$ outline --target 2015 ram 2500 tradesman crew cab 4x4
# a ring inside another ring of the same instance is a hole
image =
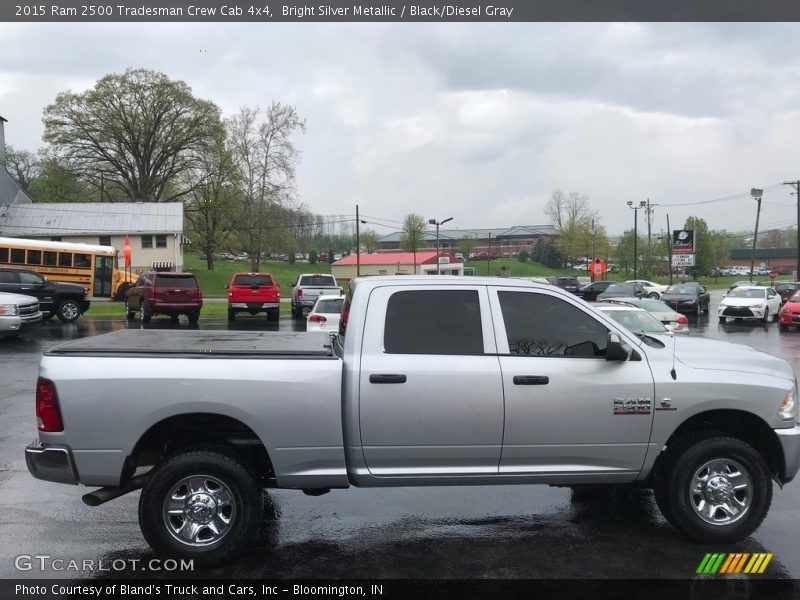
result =
[[[564,486],[627,484],[651,487],[662,513],[678,530],[710,544],[741,540],[759,526],[770,506],[773,479],[782,484],[792,480],[800,465],[796,378],[787,362],[741,345],[703,339],[634,335],[575,296],[553,286],[506,279],[439,277],[372,277],[351,281],[336,338],[323,333],[127,330],[67,343],[44,353],[35,395],[40,437],[25,450],[29,469],[38,479],[104,487],[83,497],[92,506],[141,487],[139,518],[144,537],[156,551],[212,563],[224,560],[252,542],[262,514],[263,488],[297,488],[315,496],[333,488],[362,487],[540,483]]]

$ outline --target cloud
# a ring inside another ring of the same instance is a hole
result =
[[[619,233],[633,224],[626,202],[648,198],[657,203],[656,223],[663,228],[668,210],[675,226],[691,215],[703,216],[712,228],[745,229],[753,222],[751,201],[746,198],[724,203],[668,208],[669,204],[718,198],[798,177],[795,146],[800,134],[800,56],[793,24],[568,24],[534,23],[486,24],[212,24],[1,24],[4,58],[0,71],[0,114],[7,118],[6,141],[20,148],[36,149],[41,143],[41,111],[60,91],[88,89],[101,76],[130,67],[150,67],[187,82],[196,95],[215,101],[228,116],[244,105],[267,105],[274,99],[294,105],[309,127],[299,140],[298,193],[309,209],[321,214],[352,214],[357,202],[364,213],[398,221],[412,210],[430,218],[454,217],[454,225],[462,228],[545,223],[543,208],[554,188],[587,193],[610,233]],[[780,222],[794,215],[787,189],[774,189],[762,220]]]

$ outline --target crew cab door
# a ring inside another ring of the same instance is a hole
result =
[[[359,421],[365,462],[372,475],[390,477],[497,474],[502,445],[503,427],[503,398],[500,371],[491,324],[487,292],[484,286],[385,286],[372,290],[367,309],[359,377]]]
[[[507,287],[494,287],[489,290],[505,394],[505,431],[500,473],[546,477],[552,482],[553,476],[564,475],[566,481],[625,481],[634,479],[641,469],[649,442],[653,413],[654,380],[644,354],[639,352],[639,360],[606,361],[605,354],[610,326],[580,304],[550,291]]]

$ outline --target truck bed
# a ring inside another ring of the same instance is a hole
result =
[[[50,356],[86,356],[123,355],[136,356],[167,355],[178,357],[199,357],[220,358],[228,356],[239,358],[282,358],[335,359],[329,334],[323,332],[297,333],[288,333],[248,331],[235,332],[225,331],[188,331],[127,329],[111,333],[77,340],[56,346],[44,354]]]

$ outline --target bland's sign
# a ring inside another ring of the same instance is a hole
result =
[[[694,243],[694,230],[673,230],[672,249],[673,254],[689,254],[695,252]]]
[[[677,267],[691,267],[695,266],[695,254],[673,254],[672,259],[672,266]]]

